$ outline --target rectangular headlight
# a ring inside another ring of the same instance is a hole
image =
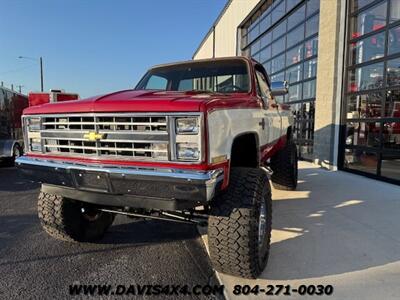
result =
[[[195,161],[199,160],[200,156],[200,152],[199,145],[196,143],[178,143],[177,146],[177,152],[176,150],[178,160],[188,160]]]
[[[185,118],[177,118],[176,121],[176,130],[177,134],[198,134],[199,132],[199,122],[197,117],[187,117]]]

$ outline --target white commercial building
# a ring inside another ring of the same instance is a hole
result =
[[[331,169],[340,169],[400,184],[400,0],[229,0],[193,55],[193,59],[241,55],[249,56],[260,62],[264,66],[272,81],[286,80],[289,84],[289,94],[276,99],[291,105],[295,120],[294,137],[298,146],[299,156],[303,159],[313,161]]]

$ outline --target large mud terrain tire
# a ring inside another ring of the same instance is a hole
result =
[[[209,219],[208,230],[208,238],[210,257],[214,268],[220,272],[236,276],[247,278],[255,278],[260,275],[267,264],[269,254],[271,230],[272,208],[271,194],[269,182],[266,174],[262,169],[240,168],[232,168],[230,175],[230,182],[227,191],[214,200]]]
[[[112,214],[98,211],[88,204],[81,202],[65,198],[61,196],[41,192],[38,199],[38,215],[43,229],[51,236],[57,239],[72,242],[91,242],[102,238],[107,229],[110,227],[114,219],[114,215]]]
[[[285,147],[273,156],[271,160],[271,168],[273,172],[271,179],[274,188],[281,190],[295,190],[297,186],[298,176],[298,164],[297,149],[295,145],[292,140],[289,140]]]

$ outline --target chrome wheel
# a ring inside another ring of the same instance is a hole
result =
[[[266,233],[266,227],[267,229],[266,222],[267,221],[266,218],[267,212],[266,205],[264,200],[263,198],[260,207],[260,211],[258,225],[258,245],[260,253],[261,253],[261,248],[262,250],[265,241]]]

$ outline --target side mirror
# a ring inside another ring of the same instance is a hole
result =
[[[287,81],[277,81],[271,83],[271,94],[274,96],[282,96],[287,94],[288,92],[288,85]]]

